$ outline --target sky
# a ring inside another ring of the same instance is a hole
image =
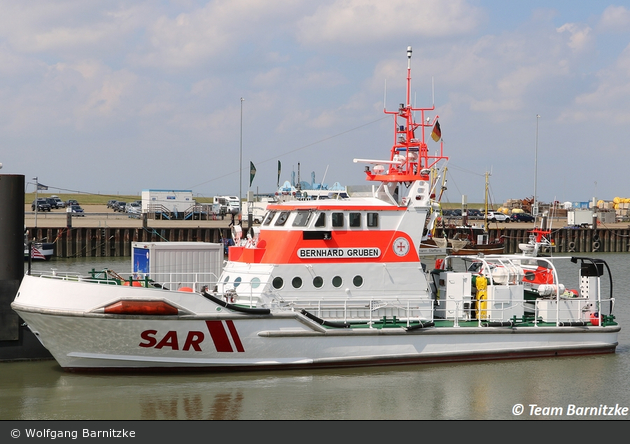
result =
[[[432,107],[439,118],[447,161],[445,202],[483,202],[486,176],[488,172],[491,203],[537,196],[538,202],[607,200],[630,195],[630,4],[603,1],[395,0],[215,0],[133,0],[33,0],[26,2],[0,1],[0,174],[25,175],[26,192],[34,191],[34,177],[52,193],[141,194],[143,189],[192,190],[194,196],[246,195],[247,191],[274,193],[278,183],[277,161],[282,165],[280,183],[299,175],[302,181],[353,186],[366,184],[363,164],[352,163],[354,158],[388,159],[393,139],[393,121],[383,110],[394,110],[405,98],[407,47],[412,46],[411,74],[413,106]],[[249,162],[257,169],[250,189]],[[427,136],[430,151],[439,146]]]

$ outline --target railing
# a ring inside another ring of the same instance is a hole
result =
[[[90,272],[89,275],[69,272],[58,272],[54,270],[41,271],[33,270],[30,274],[46,278],[96,283],[97,284],[135,286],[142,287],[157,288],[174,291],[190,291],[199,293],[207,288],[211,291],[218,281],[218,277],[213,273],[198,272],[184,273],[154,273],[150,275],[141,273],[137,273],[131,276],[124,277],[111,270],[103,270]]]

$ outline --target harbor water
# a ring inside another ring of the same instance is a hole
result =
[[[614,313],[622,328],[616,353],[596,356],[508,360],[449,364],[434,364],[344,369],[227,373],[164,373],[132,374],[70,373],[61,370],[54,360],[0,363],[0,420],[481,420],[553,419],[572,420],[629,420],[630,404],[630,257],[627,253],[590,254],[605,259],[612,268],[616,301]],[[44,264],[33,264],[33,269],[51,269],[86,273],[91,269],[109,268],[123,275],[131,270],[130,258],[107,258],[54,259]]]

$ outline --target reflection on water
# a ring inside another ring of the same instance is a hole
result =
[[[627,382],[629,376],[628,352],[621,354],[568,358],[505,361],[442,365],[419,365],[381,368],[221,374],[103,375],[64,373],[52,361],[0,364],[2,401],[0,419],[42,419],[163,420],[180,419],[184,420],[381,419],[427,420],[432,419],[515,419],[510,410],[515,403],[551,406],[615,404],[630,405]]]
[[[616,315],[622,326],[617,354],[562,358],[347,369],[235,373],[118,374],[68,373],[61,370],[55,361],[0,363],[0,419],[31,420],[41,419],[160,420],[238,420],[328,419],[332,420],[383,419],[414,420],[457,419],[535,419],[528,412],[518,417],[511,413],[514,404],[562,407],[566,410],[568,404],[583,406],[615,405],[630,406],[630,342],[628,330],[630,319],[627,291],[630,281],[626,254],[603,255],[612,267],[615,279]],[[124,272],[130,268],[128,257],[109,262],[88,258],[77,265],[75,260],[67,264],[83,274],[87,269],[107,267]],[[563,416],[562,419],[585,419]]]

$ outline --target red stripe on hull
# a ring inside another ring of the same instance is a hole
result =
[[[234,351],[231,345],[224,326],[222,321],[206,321],[207,326],[211,336],[217,352],[232,352]]]
[[[231,335],[234,342],[236,348],[238,352],[243,352],[245,351],[243,346],[240,340],[240,338],[232,320],[227,320],[226,323]]]

